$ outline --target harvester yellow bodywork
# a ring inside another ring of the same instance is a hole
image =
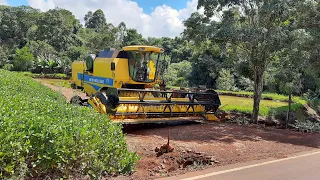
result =
[[[72,98],[70,102],[91,106],[101,113],[109,115],[110,119],[116,122],[130,123],[149,122],[172,120],[197,120],[201,119],[210,120],[218,120],[214,114],[220,105],[218,94],[211,90],[202,92],[200,91],[163,91],[155,90],[155,85],[163,82],[160,78],[158,71],[159,67],[159,60],[160,56],[163,51],[161,48],[150,46],[129,46],[121,48],[123,50],[106,50],[94,55],[89,55],[85,61],[77,61],[72,63],[72,78],[74,86],[83,88],[89,99],[81,99],[78,95]]]

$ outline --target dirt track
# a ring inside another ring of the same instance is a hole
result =
[[[117,177],[114,179],[154,179],[162,176],[170,176],[208,167],[212,167],[236,163],[263,159],[271,157],[280,158],[296,153],[315,149],[320,147],[320,134],[310,134],[277,129],[271,127],[251,126],[241,126],[223,123],[207,123],[203,124],[195,124],[172,126],[168,125],[161,127],[154,125],[132,126],[124,129],[129,150],[137,152],[141,156],[141,160],[137,164],[135,173],[128,177]],[[167,136],[170,131],[170,144],[175,148],[173,152],[165,154],[157,157],[155,148],[167,143]],[[68,101],[75,93],[81,96],[86,96],[83,94],[68,88],[58,87],[45,83],[44,84],[56,91],[61,91]],[[195,164],[206,158],[212,160],[203,164]]]
[[[71,98],[75,95],[79,95],[81,98],[85,98],[86,96],[86,94],[70,88],[63,87],[59,87],[48,83],[41,79],[35,79],[36,81],[41,82],[41,83],[55,91],[60,92],[61,92],[64,97],[65,97],[67,102],[69,102]]]

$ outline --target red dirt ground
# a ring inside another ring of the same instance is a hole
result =
[[[130,150],[138,152],[142,158],[137,165],[137,171],[132,175],[133,179],[154,179],[159,177],[168,176],[184,173],[191,170],[198,170],[201,168],[218,166],[248,161],[265,159],[270,157],[277,158],[283,158],[296,153],[315,149],[320,147],[320,134],[310,134],[279,129],[271,127],[251,126],[242,126],[224,123],[207,123],[203,124],[197,124],[173,126],[169,126],[161,128],[147,128],[127,133],[127,142]],[[178,168],[181,166],[177,163],[177,159],[196,154],[196,158],[190,158],[193,160],[208,156],[212,158],[214,162],[206,166],[200,165],[187,166],[187,168]],[[154,149],[166,143],[169,130],[170,132],[170,144],[175,148],[173,153],[169,153],[159,157],[157,157]]]
[[[136,166],[136,171],[130,176],[120,176],[112,179],[154,179],[166,176],[171,176],[197,170],[204,168],[262,159],[271,158],[282,158],[295,153],[316,149],[320,147],[320,134],[305,133],[254,125],[241,126],[233,124],[215,122],[215,123],[169,125],[138,125],[126,127],[124,129],[129,150],[138,153],[141,157]],[[155,148],[167,143],[167,138],[170,131],[170,145],[174,147],[173,152],[164,154],[158,157]],[[61,91],[68,101],[75,93],[83,97],[86,95],[71,89],[62,87]],[[54,90],[59,91],[58,87],[42,82],[47,86]]]

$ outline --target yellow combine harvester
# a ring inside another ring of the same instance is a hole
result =
[[[161,48],[150,46],[126,46],[120,50],[112,49],[103,51],[96,55],[90,54],[85,61],[77,61],[72,63],[72,78],[74,87],[78,87],[83,88],[88,97],[87,99],[82,99],[78,96],[74,96],[71,100],[72,103],[89,106],[104,114],[108,114],[111,120],[115,122],[128,123],[153,122],[159,122],[175,120],[218,120],[214,114],[220,105],[220,100],[217,93],[212,90],[180,90],[176,91],[156,90],[155,85],[158,84],[163,85],[163,81],[160,79],[159,70],[159,61],[160,57],[163,52]]]

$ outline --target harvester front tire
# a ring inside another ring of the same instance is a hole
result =
[[[72,83],[70,84],[72,89],[77,89],[77,87],[76,83]]]
[[[107,108],[108,112],[112,112],[112,109],[116,108],[119,104],[119,97],[115,96],[117,95],[111,94],[106,94],[106,92],[98,92],[96,95],[96,97],[100,99],[101,103],[105,105]]]
[[[71,104],[82,105],[82,98],[80,96],[76,95],[72,97],[70,101]]]

